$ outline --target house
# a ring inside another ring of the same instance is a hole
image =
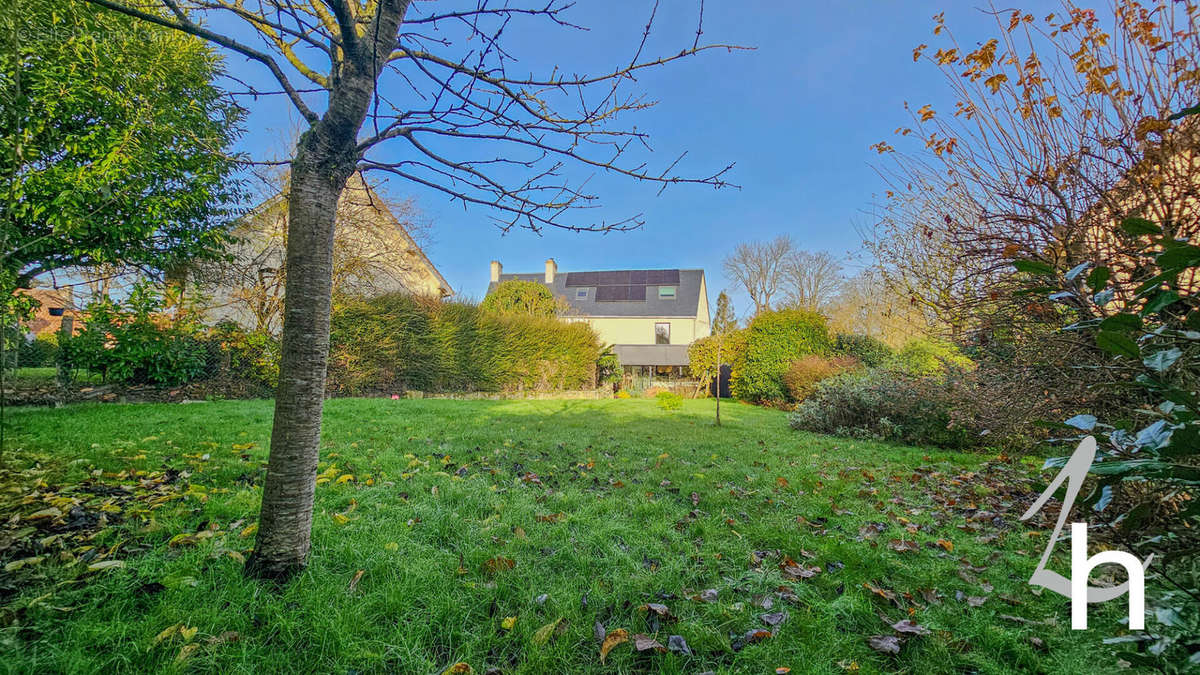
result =
[[[447,297],[453,293],[451,286],[433,264],[414,237],[413,206],[407,202],[389,204],[374,191],[358,173],[348,181],[338,205],[334,247],[333,285],[335,294],[369,297],[394,292],[404,292],[436,299]],[[188,271],[203,298],[207,319],[213,323],[230,319],[249,329],[277,333],[282,327],[284,283],[284,267],[288,212],[286,197],[281,193],[256,206],[231,231],[237,242],[229,248],[230,259]]]
[[[499,283],[511,280],[533,281],[544,284],[555,297],[563,299],[568,307],[562,318],[571,321],[583,321],[591,326],[605,345],[611,344],[627,375],[662,378],[678,378],[688,376],[688,346],[694,341],[712,334],[704,270],[700,269],[659,269],[559,272],[555,260],[548,259],[543,273],[504,274],[500,261],[491,261],[489,292]]]
[[[36,288],[18,291],[18,294],[30,297],[40,303],[32,318],[22,322],[25,333],[34,336],[53,335],[58,333],[62,327],[64,316],[77,320],[74,305],[72,288]],[[74,329],[79,330],[77,324]]]

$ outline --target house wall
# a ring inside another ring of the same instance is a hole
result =
[[[671,323],[670,344],[689,344],[700,337],[708,336],[707,322],[702,323],[695,317],[563,317],[570,321],[582,321],[588,323],[597,332],[603,344],[655,344],[655,323]]]

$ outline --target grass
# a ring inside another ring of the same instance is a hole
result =
[[[9,373],[10,382],[36,384],[54,384],[57,379],[57,367],[23,367],[17,368]],[[77,383],[100,383],[103,379],[100,374],[83,371],[75,374],[73,381]]]
[[[341,399],[328,402],[313,531],[312,560],[304,575],[280,589],[241,576],[264,473],[272,406],[263,400],[171,405],[88,405],[12,411],[3,485],[0,566],[16,559],[12,538],[26,527],[26,564],[0,574],[0,670],[11,672],[220,672],[439,673],[458,662],[506,673],[617,672],[824,673],[1097,672],[1099,640],[1119,631],[1115,611],[1092,609],[1091,630],[1071,632],[1066,601],[1049,593],[1037,597],[1026,583],[1047,537],[1016,524],[1017,508],[1000,514],[1010,527],[967,532],[962,505],[973,499],[1003,504],[1009,494],[977,473],[984,458],[795,433],[779,412],[738,405],[722,406],[724,427],[712,426],[712,401],[687,401],[679,411],[663,411],[652,401],[470,401]],[[598,621],[610,631],[683,636],[694,655],[634,651],[632,642],[616,646],[602,666],[593,630]],[[908,617],[932,631],[905,640],[899,655],[876,652],[866,641]],[[783,609],[788,615],[769,638],[735,651],[738,636],[764,625],[758,615]],[[779,567],[785,556],[822,571],[808,580],[788,579]],[[646,603],[664,603],[678,621],[656,620]],[[892,551],[890,539],[914,540],[917,551]],[[716,603],[688,599],[705,588],[717,590]],[[988,598],[980,608],[956,599],[956,593]],[[54,507],[63,513],[56,526],[40,511]],[[755,605],[765,595],[775,602],[769,611]]]

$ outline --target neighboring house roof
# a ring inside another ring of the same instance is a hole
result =
[[[405,242],[423,261],[427,269],[436,279],[443,297],[453,295],[453,289],[422,248],[415,241],[404,226],[388,208],[386,203],[365,180],[357,171],[348,181],[342,199],[353,198],[353,193],[362,192],[365,196],[365,200],[360,206],[367,204],[379,214],[391,221]],[[272,210],[286,201],[285,194],[279,192],[261,202],[239,218],[233,230],[242,232],[253,231],[258,228],[258,220],[268,215]]]
[[[701,289],[705,271],[701,269],[680,269],[676,270],[631,270],[564,272],[555,272],[553,283],[545,284],[545,273],[500,274],[499,282],[514,280],[532,281],[546,285],[554,296],[565,298],[570,310],[567,315],[597,317],[659,317],[694,318],[699,314]],[[675,298],[660,298],[659,286],[672,286],[676,288]],[[616,299],[607,301],[606,297],[636,297],[643,292],[645,300]],[[631,291],[603,291],[602,289],[635,289]],[[487,290],[490,294],[497,284],[492,282]],[[586,291],[586,297],[579,297],[579,291]]]

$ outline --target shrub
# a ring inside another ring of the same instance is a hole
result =
[[[873,369],[860,373],[844,373],[820,382],[813,393],[799,405],[789,419],[792,428],[814,432],[911,444],[963,449],[982,443],[986,436],[981,436],[977,430],[957,425],[952,419],[951,412],[954,401],[953,389],[945,381],[929,378],[921,378],[882,369]]]
[[[790,399],[783,377],[790,363],[808,354],[827,355],[832,351],[832,342],[829,337],[825,319],[820,314],[797,310],[784,310],[775,312],[764,312],[753,319],[747,331],[745,355],[740,367],[734,365],[731,376],[731,391],[735,397],[752,402],[781,403]]]
[[[809,355],[792,362],[784,376],[784,383],[792,400],[801,401],[811,395],[820,381],[847,371],[855,369],[859,365],[857,360],[852,357],[846,356],[827,358],[815,355]]]
[[[279,372],[280,344],[275,337],[264,331],[247,331],[233,321],[222,321],[212,328],[208,336],[209,342],[217,348],[209,350],[210,362],[207,369],[211,373],[219,373],[228,380],[239,384],[242,389],[264,392],[277,386]]]
[[[683,406],[683,399],[680,395],[667,391],[660,391],[655,396],[658,406],[662,409],[669,412],[677,410]]]
[[[866,367],[871,368],[884,367],[895,357],[895,351],[885,343],[871,336],[843,333],[836,336],[834,342],[834,352],[840,354],[852,357]]]
[[[565,301],[556,299],[546,286],[535,281],[509,280],[500,283],[487,295],[478,307],[485,311],[498,314],[514,314],[551,317],[561,313],[565,308]]]
[[[150,384],[173,386],[191,381],[205,372],[207,350],[199,339],[199,325],[183,311],[167,314],[161,292],[149,283],[139,283],[121,304],[106,298],[90,303],[86,310],[85,328],[76,336],[60,335],[59,361],[69,373],[85,370],[102,374],[105,379],[130,384]]]
[[[954,345],[936,340],[917,338],[906,343],[896,355],[898,365],[907,373],[918,376],[927,376],[944,375],[951,367],[966,370],[974,368],[975,363],[962,354]]]
[[[594,385],[600,346],[594,332],[584,323],[568,322],[552,317],[485,312],[474,304],[432,301],[403,294],[391,294],[369,299],[348,300],[337,305],[332,318],[329,387],[338,394],[387,393],[406,390],[433,391],[475,391],[550,390],[588,388]]]
[[[21,367],[40,367],[53,366],[57,357],[58,347],[57,335],[51,334],[35,336],[32,340],[21,339],[17,341],[18,352],[17,357],[17,364]]]
[[[739,368],[744,361],[748,331],[742,329],[728,332],[722,335],[714,335],[694,341],[689,347],[688,353],[691,372],[701,378],[711,378],[716,376],[717,372],[718,343],[722,363],[727,364],[734,368]]]

